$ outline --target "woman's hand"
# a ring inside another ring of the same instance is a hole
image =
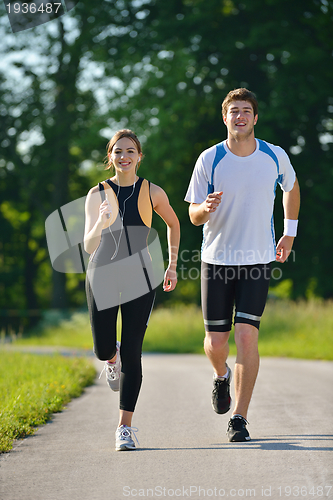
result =
[[[102,220],[105,221],[110,218],[110,217],[112,213],[112,208],[108,200],[107,199],[100,205],[99,210],[99,220],[102,221]]]
[[[110,217],[112,209],[107,198],[101,204],[101,194],[97,185],[88,192],[85,207],[85,221],[84,244],[84,248],[87,253],[92,254],[99,245],[103,226]]]
[[[171,270],[169,266],[166,271],[164,276],[163,289],[164,291],[169,292],[175,289],[177,282],[177,274],[176,270],[172,269]]]

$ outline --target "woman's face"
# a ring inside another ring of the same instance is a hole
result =
[[[109,158],[112,162],[114,166],[116,171],[124,173],[133,171],[135,172],[140,162],[143,153],[139,153],[135,144],[131,139],[127,137],[123,137],[116,142],[113,147],[111,154],[109,154]]]

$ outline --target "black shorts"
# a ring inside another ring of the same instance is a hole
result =
[[[233,310],[235,304],[235,312],[234,323],[244,323],[252,325],[259,329],[260,321],[266,304],[271,272],[271,263],[240,266],[222,266],[210,264],[202,262],[201,269],[201,288],[202,308],[205,327],[206,331],[226,332],[231,330]]]

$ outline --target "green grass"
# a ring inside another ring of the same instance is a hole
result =
[[[14,439],[21,438],[33,433],[36,427],[45,423],[54,412],[60,411],[69,400],[80,395],[84,387],[93,382],[95,371],[90,361],[83,358],[66,358],[58,355],[48,356],[18,353],[2,350],[0,356],[0,452],[10,451]],[[333,360],[333,301],[316,300],[295,302],[284,300],[268,301],[261,325],[259,339],[259,348],[261,356],[270,356]],[[186,353],[203,353],[204,328],[201,311],[198,307],[181,305],[166,309],[156,307],[152,314],[144,342],[144,351],[149,352]],[[60,346],[70,348],[92,349],[92,342],[88,313],[76,313],[69,319],[61,321],[58,325],[44,323],[39,329],[25,337],[14,342],[14,347],[18,348],[26,346]],[[230,354],[236,354],[236,349],[232,333],[230,341]]]
[[[52,356],[16,353],[0,350],[0,454],[10,450],[14,440],[34,433],[36,427],[48,421],[53,413],[61,411],[65,404],[82,393],[84,387],[92,383],[95,376],[95,370],[90,361],[83,358],[67,358],[57,355]]]
[[[333,360],[333,303],[321,301],[298,302],[284,301],[268,301],[261,323],[259,338],[259,348],[261,356],[291,357],[309,359],[318,359]],[[144,347],[145,351],[166,352],[182,352],[203,353],[203,342],[204,332],[202,316],[199,308],[182,306],[168,310],[158,309],[153,313],[145,339]],[[236,348],[232,331],[230,339],[230,354],[236,355]]]
[[[332,339],[333,323],[333,302],[318,300],[294,302],[286,300],[268,301],[260,327],[259,343],[260,355],[265,356],[277,356],[333,360],[333,343]],[[201,311],[198,307],[180,305],[168,309],[157,308],[153,311],[145,338],[143,350],[147,352],[194,353],[203,353],[203,347],[204,329]],[[92,349],[92,343],[89,320],[87,313],[75,313],[72,319],[62,322],[59,326],[46,327],[40,333],[18,341],[15,345],[55,345],[69,347]],[[230,354],[235,354],[236,350],[232,333],[230,341]]]
[[[93,347],[92,336],[90,326],[88,313],[79,313],[74,313],[70,319],[61,319],[61,314],[55,322],[53,318],[47,321],[44,321],[38,329],[32,331],[29,335],[15,341],[15,345],[20,346],[60,346],[64,347],[86,349],[91,351]]]
[[[294,302],[288,301],[278,301],[275,303],[268,303],[264,313],[259,334],[260,342],[259,346],[261,355],[266,356],[274,356],[291,357],[309,359],[314,359],[333,360],[333,340],[332,336],[333,328],[333,302],[314,299],[307,301]]]

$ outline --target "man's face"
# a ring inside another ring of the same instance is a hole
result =
[[[232,101],[228,108],[227,114],[223,116],[223,120],[228,129],[228,133],[237,140],[242,140],[246,139],[252,135],[254,131],[254,125],[257,123],[258,115],[254,115],[253,109],[251,103],[247,101]]]

